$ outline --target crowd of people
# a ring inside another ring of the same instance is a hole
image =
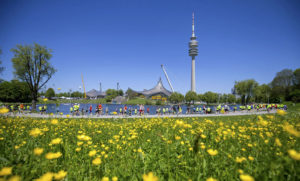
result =
[[[229,106],[225,104],[224,105],[220,104],[216,106],[211,106],[201,105],[195,106],[193,105],[184,107],[184,112],[182,106],[182,105],[153,106],[152,107],[143,105],[116,105],[109,108],[109,106],[100,104],[94,105],[85,105],[81,107],[79,103],[75,103],[70,106],[69,114],[74,116],[85,115],[95,115],[99,116],[104,115],[118,115],[127,116],[138,115],[140,116],[153,114],[160,115],[198,114],[209,114],[213,113],[220,114],[225,114],[231,112],[242,112],[265,111],[269,111],[273,109],[280,109],[287,110],[287,106],[282,104],[260,104],[238,105],[233,105]],[[27,113],[32,111],[32,107],[29,105],[20,104],[18,105],[11,104],[13,105],[6,105],[10,112],[17,113]],[[37,111],[41,114],[46,114],[48,109],[46,104],[37,106]],[[56,106],[56,114],[62,114],[59,110],[59,106]]]

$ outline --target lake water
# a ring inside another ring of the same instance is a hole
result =
[[[70,114],[70,106],[71,106],[75,105],[70,103],[64,103],[66,104],[61,104],[57,107],[56,108],[56,104],[47,104],[47,113],[56,113],[57,109],[60,113],[61,112],[64,114]],[[125,105],[115,104],[102,104],[102,113],[106,113],[105,112],[107,106],[108,108],[109,113],[114,112],[119,112],[120,107],[121,108],[124,108]],[[150,114],[152,115],[156,114],[156,109],[161,108],[161,112],[162,110],[162,108],[168,108],[170,111],[171,106],[159,106],[149,105],[151,106],[145,105],[145,113],[148,107],[149,107]],[[92,105],[92,111],[95,115],[95,109],[97,105],[98,104],[80,104],[80,113],[82,108],[85,110],[89,110],[90,105]],[[128,111],[131,107],[133,111],[135,108],[139,109],[139,106],[135,105],[127,105]],[[183,114],[185,114],[187,110],[187,106],[185,105],[183,105],[181,106]],[[213,112],[215,111],[215,107],[217,106],[204,106],[207,107],[205,108],[210,107]],[[233,105],[229,105],[231,111],[232,111],[234,106]],[[39,112],[38,107],[44,105],[42,104],[38,104],[37,107],[37,112],[38,110]],[[201,105],[196,107],[201,107],[203,111],[203,106]],[[237,104],[237,110],[239,110],[239,106]],[[134,111],[131,112],[134,113]]]

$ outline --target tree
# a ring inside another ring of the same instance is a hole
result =
[[[0,59],[0,73],[1,75],[4,70],[4,67],[1,66],[2,62]],[[2,54],[2,50],[0,48],[0,56]]]
[[[300,68],[297,69],[293,72],[294,76],[294,84],[296,87],[296,88],[300,89]]]
[[[186,102],[191,103],[192,102],[193,104],[196,99],[197,101],[197,97],[198,98],[196,93],[192,91],[188,91],[185,96],[185,98]]]
[[[272,94],[273,97],[281,97],[286,100],[290,100],[289,94],[290,94],[292,86],[295,80],[293,71],[290,69],[283,69],[282,71],[278,72],[277,73],[275,77],[271,82]]]
[[[45,97],[50,98],[55,97],[55,92],[53,88],[48,88],[48,89],[45,94]]]
[[[184,96],[181,94],[177,92],[173,92],[170,96],[169,98],[170,102],[175,103],[175,104],[180,103],[184,100]]]
[[[253,79],[248,79],[250,80],[236,81],[234,87],[234,91],[236,94],[241,96],[241,100],[242,104],[246,104],[250,102],[251,96],[252,98],[255,94],[255,90],[258,85],[258,83]]]
[[[80,91],[76,91],[71,93],[71,97],[78,98],[80,98],[84,96],[83,93],[79,92]]]
[[[21,80],[26,82],[28,84],[32,98],[32,108],[36,110],[36,104],[38,96],[38,92],[51,78],[56,71],[50,63],[49,61],[52,56],[51,54],[51,50],[43,46],[36,44],[32,45],[34,46],[28,45],[17,45],[18,48],[10,50],[13,52],[14,56],[12,59],[13,66],[15,70],[14,72],[15,76]]]
[[[208,104],[212,103],[216,103],[218,99],[219,94],[209,91],[207,92],[205,92],[203,96],[203,100]]]
[[[228,98],[227,102],[230,103],[235,103],[236,102],[236,98],[235,95],[231,94],[228,94]]]
[[[21,102],[23,103],[32,101],[32,99],[30,95],[30,90],[27,84],[28,83],[17,81],[19,80],[13,80],[9,82],[7,81],[3,81],[5,82],[0,83],[0,101],[5,102]]]
[[[270,93],[271,95],[271,89],[269,85],[263,84],[259,86],[255,89],[255,102],[260,102],[269,103]]]
[[[105,98],[107,102],[111,102],[112,100],[113,99],[119,95],[119,91],[118,91],[114,89],[107,89],[106,92],[106,97]]]
[[[131,99],[139,96],[138,95],[138,94],[131,89],[129,87],[126,92],[127,95],[129,99]]]

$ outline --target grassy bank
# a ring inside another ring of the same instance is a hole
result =
[[[205,180],[211,177],[220,180],[238,180],[242,178],[252,178],[256,180],[300,180],[300,149],[300,138],[299,121],[300,115],[296,113],[288,113],[287,115],[241,116],[227,117],[193,118],[109,119],[104,120],[70,119],[7,118],[0,117],[0,170],[4,168],[12,169],[12,173],[7,172],[8,176],[0,176],[0,178],[8,178],[12,175],[18,175],[24,180],[31,180],[47,176],[70,180],[100,180],[105,177],[121,180],[142,180],[143,175],[149,175],[150,171],[160,180]]]

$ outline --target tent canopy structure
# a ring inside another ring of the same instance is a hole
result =
[[[134,92],[138,94],[140,94],[144,95],[144,96],[149,98],[149,97],[157,95],[160,95],[168,97],[172,94],[172,92],[166,89],[163,85],[161,78],[160,78],[158,82],[155,87],[152,88],[152,89],[141,91],[137,91],[130,89]]]
[[[101,92],[94,89],[91,90],[86,93],[86,95],[87,97],[92,98],[103,98],[107,95],[106,94],[105,92]]]

